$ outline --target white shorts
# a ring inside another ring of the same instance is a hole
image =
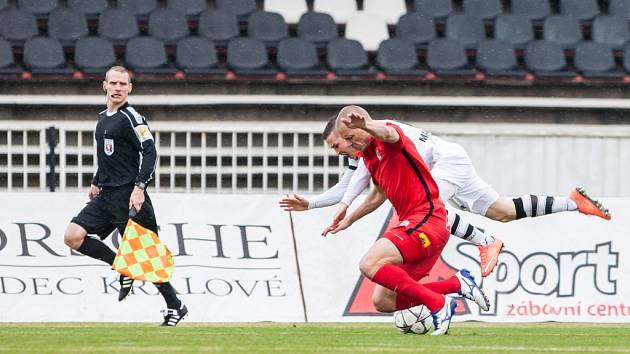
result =
[[[499,194],[487,183],[478,176],[472,164],[443,164],[437,163],[431,171],[433,177],[437,184],[440,191],[440,196],[443,202],[449,202],[459,209],[469,211],[481,215],[485,215],[489,207],[499,198]]]

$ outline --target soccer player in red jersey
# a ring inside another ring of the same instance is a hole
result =
[[[398,227],[388,230],[383,237],[377,240],[360,261],[360,270],[365,276],[379,285],[375,291],[387,289],[396,296],[395,310],[423,304],[432,312],[434,327],[433,335],[447,334],[456,305],[455,300],[446,294],[458,293],[476,302],[486,311],[489,307],[489,302],[468,271],[462,270],[447,280],[420,285],[417,281],[428,273],[437,260],[449,237],[446,212],[439,196],[438,188],[427,167],[412,143],[397,126],[372,119],[363,108],[356,106],[346,106],[338,114],[336,128],[341,137],[349,141],[363,158],[376,186],[368,198],[375,203],[365,203],[366,207],[358,209],[339,223],[324,231],[323,236],[329,232],[336,233],[348,227],[354,222],[375,209],[385,198],[389,199],[399,217],[400,223]]]

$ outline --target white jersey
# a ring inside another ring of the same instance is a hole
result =
[[[383,122],[397,125],[403,132],[414,144],[418,152],[428,166],[432,170],[438,162],[443,163],[447,162],[451,164],[470,164],[470,159],[463,147],[455,143],[446,141],[434,135],[429,132],[406,123],[399,122],[391,120],[383,120]]]

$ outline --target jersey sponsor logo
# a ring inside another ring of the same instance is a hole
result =
[[[139,124],[141,124],[144,122],[144,118],[132,107],[130,105],[127,109],[134,117],[135,121]]]
[[[428,248],[431,244],[430,240],[426,234],[422,232],[421,231],[418,235],[422,243],[423,247],[424,248]]]
[[[147,140],[153,140],[153,137],[147,125],[139,125],[134,128],[136,131],[139,137],[141,142],[143,142]]]
[[[114,140],[112,139],[105,138],[104,141],[104,151],[107,156],[109,156],[113,155],[114,151]]]

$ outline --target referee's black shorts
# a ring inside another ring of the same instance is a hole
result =
[[[85,207],[70,221],[79,225],[85,229],[88,234],[97,235],[103,240],[116,228],[122,236],[127,223],[129,211],[129,199],[135,184],[124,185],[124,186],[109,188],[103,188],[97,197],[87,203]],[[157,233],[158,228],[152,203],[146,191],[144,192],[145,200],[139,213],[133,218],[135,222]]]

